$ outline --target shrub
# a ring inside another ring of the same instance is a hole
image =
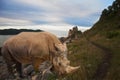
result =
[[[119,32],[115,31],[111,31],[106,33],[106,37],[110,39],[118,36],[119,34]]]

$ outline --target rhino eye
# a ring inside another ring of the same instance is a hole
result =
[[[60,66],[61,66],[61,63],[57,64]]]

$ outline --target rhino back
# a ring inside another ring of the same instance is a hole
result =
[[[22,63],[31,63],[31,59],[34,58],[43,59],[47,57],[49,57],[50,51],[54,50],[55,49],[54,46],[55,43],[60,43],[60,42],[56,36],[47,32],[24,32],[22,33],[21,33],[9,39],[5,42],[5,46],[6,44],[8,48],[13,57],[18,61]]]

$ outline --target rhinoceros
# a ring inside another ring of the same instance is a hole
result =
[[[5,41],[2,47],[2,55],[4,58],[6,62],[8,67],[8,71],[12,74],[13,74],[13,68],[12,68],[14,65],[18,73],[22,76],[22,67],[21,69],[22,64],[31,64],[33,65],[35,70],[37,70],[39,69],[39,65],[45,61],[49,61],[53,64],[53,68],[57,73],[61,75],[62,74],[67,74],[76,71],[79,67],[80,66],[74,67],[70,66],[70,62],[67,58],[67,48],[65,43],[61,43],[60,41],[55,35],[48,32],[23,32],[19,34],[12,37]]]

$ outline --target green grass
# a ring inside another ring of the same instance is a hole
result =
[[[74,40],[73,42],[68,44],[67,47],[68,45],[68,51],[69,51],[68,55],[68,59],[71,61],[71,65],[74,66],[80,66],[80,67],[76,72],[60,77],[62,76],[57,77],[59,76],[50,76],[50,79],[48,80],[56,80],[56,78],[60,80],[93,80],[93,77],[99,64],[103,61],[104,53],[104,51],[88,42],[85,37],[83,37],[78,40]],[[110,38],[106,37],[106,35],[104,35],[98,34],[90,38],[90,41],[92,41],[107,48],[111,51],[112,51],[112,58],[110,59],[110,63],[111,63],[108,69],[108,71],[106,75],[103,80],[119,80],[120,78],[120,73],[119,75],[120,69],[120,47],[119,42],[120,42],[119,38],[120,40],[120,35],[118,35],[114,37]]]
[[[67,75],[66,79],[69,80],[92,80],[92,78],[98,66],[98,65],[102,60],[103,55],[103,51],[94,46],[88,42],[85,38],[81,38],[80,40],[77,40],[69,44],[68,45],[68,49],[70,53],[69,55],[68,53],[68,58],[71,62],[72,67],[73,66],[77,66],[80,65],[80,69],[74,73]]]
[[[109,49],[112,53],[111,64],[106,76],[104,80],[119,80],[120,78],[120,73],[119,75],[120,69],[120,34],[111,38],[109,38],[104,35],[100,36],[102,35],[98,35],[91,38],[92,41],[96,42],[96,43],[101,45]],[[119,30],[118,31],[119,33]]]
[[[120,78],[120,72],[119,74],[120,70],[120,24],[119,20],[120,22],[119,10],[118,13],[117,13],[113,15],[105,16],[101,16],[100,20],[92,27],[93,28],[89,30],[84,33],[84,35],[92,41],[98,44],[107,48],[111,51],[112,55],[112,58],[110,60],[111,63],[106,76],[105,76],[104,80],[119,80]]]
[[[69,51],[68,58],[71,62],[71,65],[76,66],[80,65],[80,69],[74,73],[70,74],[69,74],[64,78],[67,80],[93,80],[92,78],[94,75],[99,63],[101,63],[103,61],[104,51],[98,48],[90,43],[83,37],[78,40],[74,40],[72,43],[68,44],[68,49]],[[108,37],[104,34],[97,34],[94,36],[90,38],[90,40],[98,44],[107,48],[111,51],[112,51],[112,58],[110,60],[111,63],[109,68],[108,69],[107,75],[105,76],[104,80],[119,80],[120,78],[120,73],[119,75],[120,69],[120,58],[119,60],[120,56],[120,44],[119,46],[120,39],[119,30],[117,31],[117,35],[116,37],[116,32],[111,31],[110,34],[111,36],[111,32],[112,33],[113,37],[110,38]]]

